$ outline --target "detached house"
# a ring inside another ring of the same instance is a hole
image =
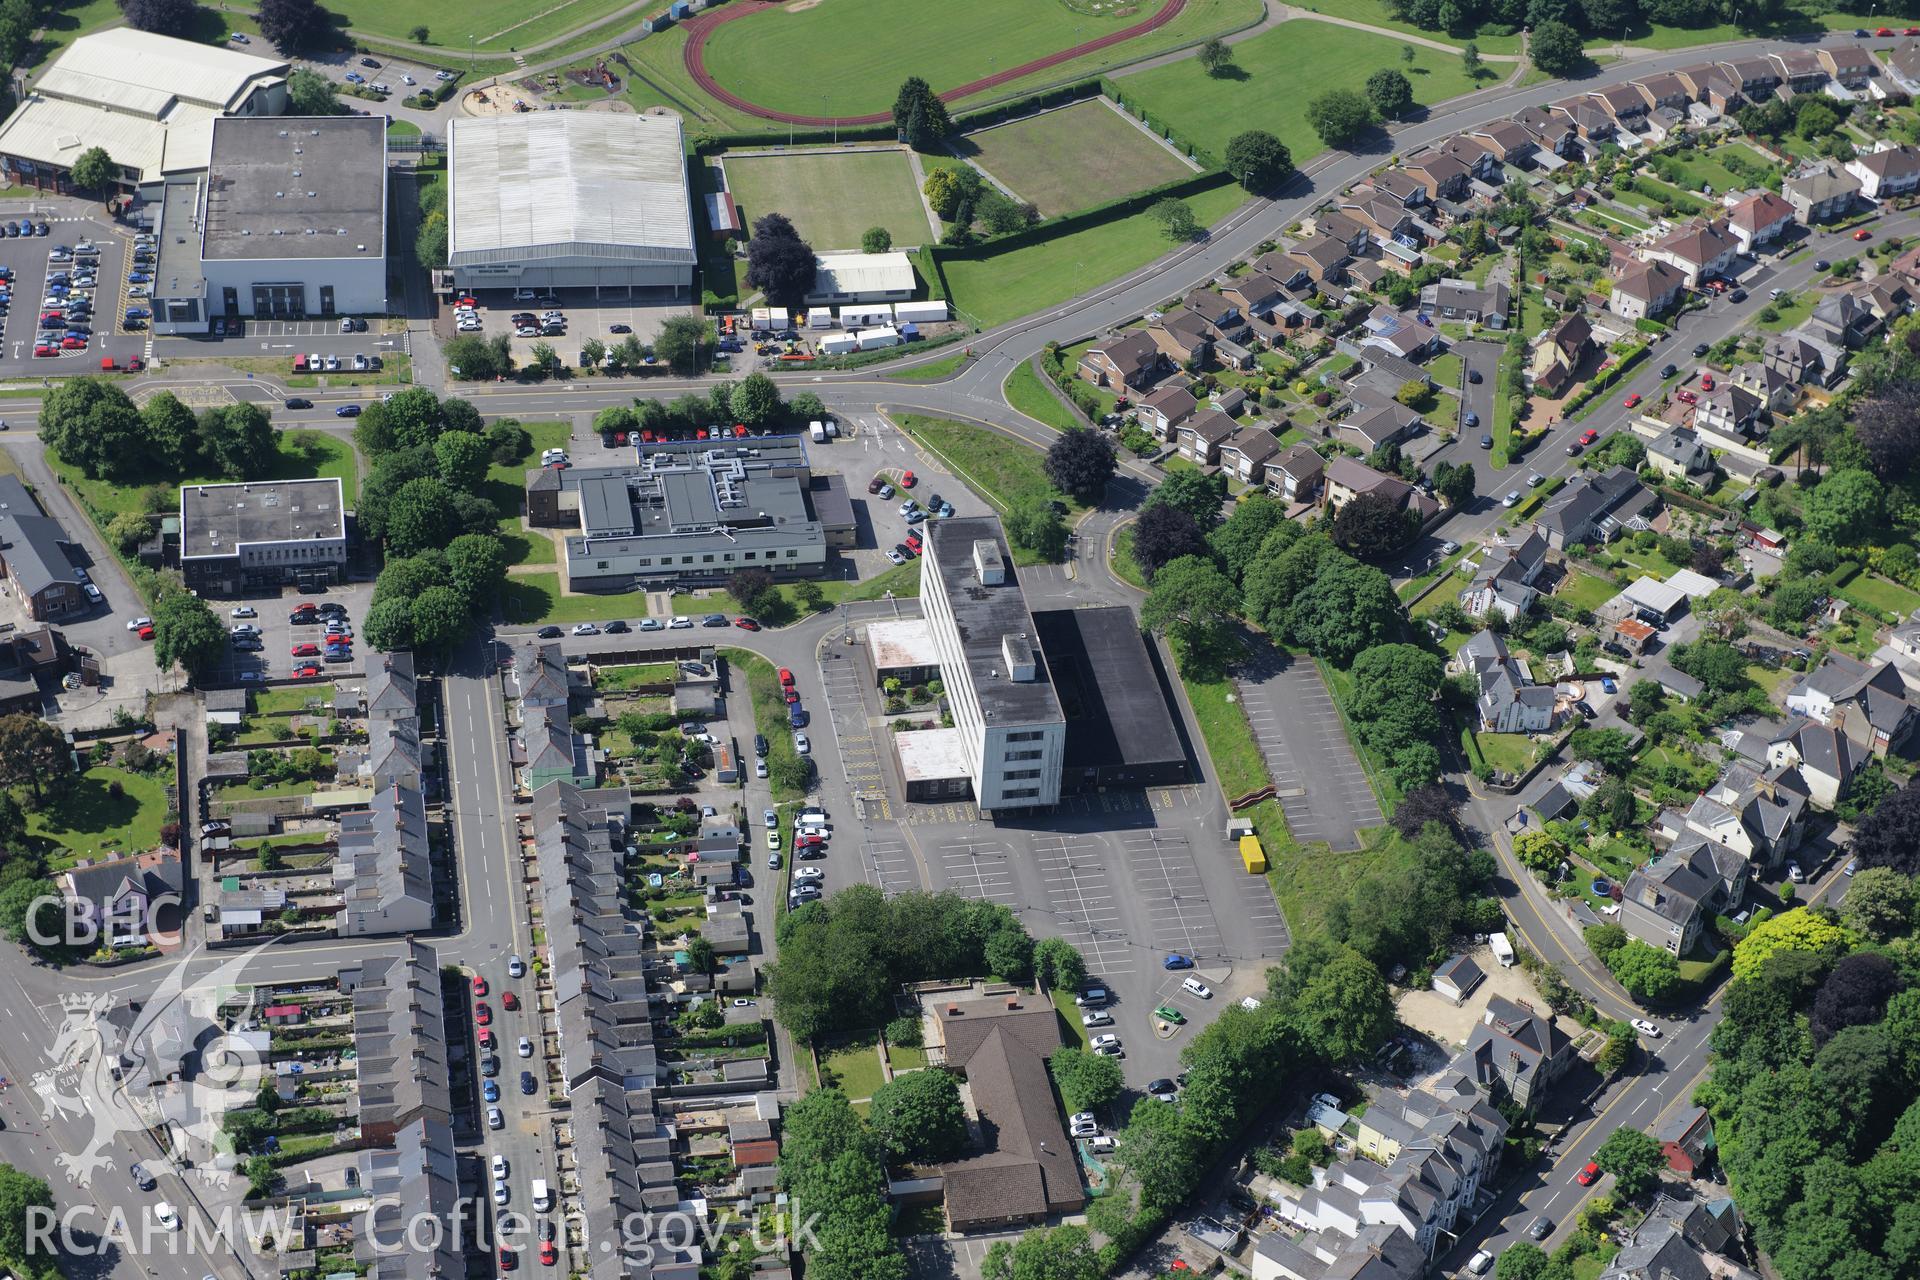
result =
[[[1345,243],[1328,236],[1314,235],[1301,240],[1286,251],[1287,258],[1313,282],[1338,284],[1344,277],[1344,269],[1352,254]]]
[[[1678,956],[1690,952],[1705,922],[1715,915],[1731,913],[1744,896],[1751,864],[1739,853],[1696,832],[1688,832],[1664,853],[1630,874],[1623,892],[1619,922],[1629,936]]]
[[[1480,731],[1509,733],[1544,732],[1551,728],[1555,717],[1556,695],[1552,685],[1535,685],[1526,669],[1510,655],[1503,639],[1495,632],[1485,630],[1475,633],[1456,654],[1452,665],[1478,682],[1477,702]]]
[[[1854,742],[1880,757],[1905,745],[1920,714],[1907,699],[1906,684],[1890,662],[1864,663],[1841,654],[1830,653],[1816,670],[1801,677],[1786,696],[1786,706],[1791,712],[1827,723],[1842,725]]]
[[[1683,273],[1663,261],[1635,261],[1623,267],[1613,281],[1608,301],[1608,310],[1628,320],[1659,317],[1672,309],[1688,281]]]
[[[1795,215],[1793,206],[1781,196],[1768,191],[1744,199],[1731,210],[1727,220],[1728,227],[1738,245],[1738,252],[1752,256],[1755,251],[1776,241],[1792,226]]]
[[[1439,503],[1399,477],[1385,474],[1347,457],[1339,457],[1326,464],[1324,471],[1324,501],[1329,513],[1336,514],[1348,502],[1363,493],[1382,493],[1403,510],[1410,510],[1424,522],[1439,511]]]
[[[1909,194],[1920,187],[1920,151],[1904,145],[1890,145],[1882,143],[1881,149],[1855,157],[1846,163],[1845,170],[1861,182],[1861,194],[1868,200],[1889,199]]]
[[[1422,152],[1406,160],[1403,165],[1405,173],[1419,183],[1429,203],[1436,201],[1454,201],[1464,198],[1469,193],[1472,175],[1469,165],[1441,151],[1434,150]]]
[[[1317,452],[1305,445],[1297,444],[1285,449],[1267,463],[1265,470],[1266,490],[1276,498],[1290,504],[1310,502],[1316,498],[1321,487],[1325,470],[1325,462]]]
[[[1713,391],[1700,393],[1695,405],[1694,422],[1699,429],[1738,439],[1758,438],[1765,434],[1759,426],[1763,406],[1759,396],[1729,380],[1718,383]]]
[[[1719,779],[1693,803],[1681,820],[1685,827],[1672,833],[1677,842],[1687,829],[1730,848],[1752,861],[1764,874],[1776,871],[1804,836],[1808,797],[1793,788],[1800,782],[1790,769],[1777,769],[1763,773],[1738,763],[1728,766]]]
[[[171,934],[183,926],[181,894],[184,888],[184,875],[179,852],[164,848],[130,857],[76,866],[58,875],[58,884],[76,920],[92,926],[102,947],[114,949],[152,945],[156,932]]]
[[[1530,161],[1542,145],[1541,139],[1517,120],[1498,121],[1473,131],[1469,136],[1489,149],[1502,164],[1517,165]]]
[[[1541,512],[1536,521],[1555,550],[1564,550],[1568,545],[1606,543],[1632,518],[1652,508],[1658,500],[1641,485],[1633,471],[1617,466],[1600,473],[1584,473],[1574,476]]]
[[[1688,287],[1696,285],[1703,279],[1722,276],[1732,267],[1740,249],[1739,242],[1730,234],[1725,220],[1714,220],[1703,224],[1679,229],[1657,241],[1641,255],[1649,262],[1664,262],[1679,271]]]
[[[1543,1015],[1527,1004],[1492,995],[1481,1021],[1473,1028],[1466,1045],[1450,1063],[1447,1072],[1461,1075],[1487,1089],[1500,1088],[1519,1106],[1530,1111],[1540,1096],[1575,1060],[1572,1043],[1554,1024],[1551,1014]]]
[[[1510,295],[1507,285],[1497,281],[1485,287],[1477,287],[1464,280],[1446,278],[1423,287],[1420,297],[1420,310],[1425,316],[1485,325],[1497,329],[1505,329],[1510,303]]]
[[[1133,330],[1123,334],[1112,335],[1091,347],[1079,360],[1076,372],[1081,377],[1097,386],[1115,389],[1142,390],[1170,371],[1170,366],[1151,336],[1142,330]]]
[[[1386,303],[1376,304],[1363,323],[1364,334],[1357,339],[1360,347],[1373,347],[1402,359],[1416,361],[1435,351],[1440,345],[1438,332],[1429,324],[1422,324],[1415,314],[1397,311]]]
[[[1583,313],[1574,313],[1557,322],[1537,343],[1532,354],[1529,371],[1534,388],[1542,395],[1558,396],[1569,386],[1580,366],[1592,349],[1592,326]]]
[[[1545,535],[1535,526],[1530,525],[1518,540],[1501,539],[1484,546],[1469,585],[1458,594],[1458,603],[1465,612],[1477,616],[1496,609],[1510,620],[1530,609],[1537,595],[1533,585],[1545,565],[1548,546]]]
[[[1686,428],[1675,428],[1649,441],[1646,446],[1648,460],[1665,475],[1684,480],[1711,473],[1714,464],[1711,453],[1694,431]]]
[[[1848,356],[1845,348],[1818,338],[1801,328],[1786,333],[1770,336],[1762,346],[1762,367],[1797,385],[1830,387],[1839,381],[1848,363]]]
[[[1142,426],[1163,441],[1172,441],[1177,428],[1197,411],[1197,401],[1186,387],[1174,383],[1159,388],[1139,401],[1137,416]]]
[[[1851,212],[1863,189],[1862,181],[1852,173],[1830,160],[1820,160],[1800,166],[1785,177],[1782,194],[1800,222],[1810,225],[1845,216]]]

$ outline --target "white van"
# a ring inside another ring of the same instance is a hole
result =
[[[817,419],[809,422],[810,439],[814,442],[824,442],[826,438],[825,426]]]
[[[823,811],[816,809],[808,809],[797,816],[796,823],[802,826],[824,827],[828,826],[828,815]]]
[[[532,1182],[532,1196],[534,1209],[539,1212],[545,1212],[552,1208],[552,1199],[548,1183],[545,1179],[536,1178]]]

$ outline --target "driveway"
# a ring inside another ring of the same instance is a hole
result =
[[[1251,659],[1235,672],[1235,684],[1295,838],[1303,842],[1326,841],[1336,852],[1360,849],[1359,830],[1380,825],[1384,817],[1348,738],[1344,722],[1317,669],[1308,658],[1293,658],[1264,643],[1253,646]]]
[[[1463,415],[1460,431],[1460,439],[1477,450],[1479,436],[1493,431],[1497,367],[1503,348],[1496,344],[1484,341],[1464,341],[1455,345],[1452,350],[1462,361],[1462,384],[1459,389]],[[1465,426],[1464,413],[1475,414],[1480,425],[1476,429]],[[1471,380],[1475,372],[1481,377],[1477,384]]]

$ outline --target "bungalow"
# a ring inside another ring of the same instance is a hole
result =
[[[1476,287],[1467,281],[1453,278],[1445,278],[1423,287],[1420,297],[1420,310],[1426,316],[1486,325],[1496,329],[1505,329],[1510,303],[1510,294],[1506,283],[1496,281],[1484,287]]]
[[[1342,438],[1369,453],[1388,444],[1398,443],[1409,437],[1422,422],[1419,414],[1401,404],[1389,402],[1362,410],[1340,423],[1339,430]]]
[[[1439,510],[1438,502],[1400,478],[1377,471],[1352,458],[1339,457],[1326,464],[1324,471],[1324,503],[1329,514],[1336,514],[1347,502],[1364,493],[1378,493],[1386,496],[1402,509],[1411,511],[1424,522]]]
[[[1236,424],[1224,413],[1212,408],[1197,412],[1177,429],[1178,452],[1180,456],[1198,465],[1208,466],[1218,463],[1220,446],[1236,431]]]
[[[1629,936],[1680,957],[1691,950],[1708,918],[1733,911],[1744,897],[1751,867],[1743,854],[1691,830],[1664,853],[1630,874],[1623,891],[1619,923]]]
[[[1478,616],[1497,610],[1510,620],[1529,611],[1538,595],[1533,585],[1546,564],[1548,540],[1538,527],[1530,525],[1523,536],[1516,541],[1501,539],[1488,543],[1480,553],[1469,585],[1458,593],[1459,606],[1468,614]]]
[[[1114,334],[1097,343],[1081,356],[1076,371],[1079,376],[1097,386],[1108,388],[1143,390],[1171,370],[1171,366],[1150,335],[1141,330],[1132,330],[1122,334]]]
[[[1140,401],[1137,414],[1139,422],[1158,439],[1172,442],[1176,429],[1197,411],[1197,402],[1186,386],[1170,383],[1158,388]]]
[[[1265,465],[1265,481],[1267,490],[1272,496],[1289,504],[1309,502],[1316,497],[1321,487],[1325,470],[1325,462],[1317,452],[1303,444],[1296,444],[1285,449]]]
[[[1149,325],[1146,332],[1154,345],[1167,360],[1182,368],[1199,369],[1206,365],[1212,355],[1213,333],[1211,326],[1200,315],[1182,308],[1166,314]]]
[[[1234,478],[1245,484],[1258,485],[1264,481],[1268,463],[1282,451],[1274,432],[1258,424],[1239,428],[1218,447],[1220,465]]]
[[[1665,475],[1677,479],[1689,479],[1711,473],[1714,465],[1710,451],[1701,441],[1697,433],[1687,428],[1677,427],[1647,442],[1646,448],[1648,460]]]
[[[1714,220],[1703,224],[1681,228],[1658,240],[1641,254],[1648,262],[1664,262],[1678,270],[1688,286],[1695,286],[1703,279],[1726,275],[1741,249],[1724,220]]]
[[[1853,44],[1824,45],[1816,51],[1819,62],[1830,78],[1848,89],[1859,89],[1865,87],[1873,76],[1877,64],[1873,53],[1862,45]]]
[[[1684,113],[1694,100],[1694,94],[1690,86],[1677,75],[1672,73],[1663,73],[1632,82],[1629,87],[1637,91],[1641,97],[1647,109],[1667,108]]]
[[[1758,248],[1768,245],[1779,239],[1792,225],[1795,216],[1793,206],[1781,196],[1768,191],[1748,197],[1734,206],[1727,219],[1728,227],[1737,242],[1740,253],[1752,256]]]
[[[1484,732],[1546,732],[1553,726],[1557,701],[1553,685],[1536,685],[1525,667],[1510,655],[1502,637],[1491,629],[1477,632],[1460,648],[1451,665],[1477,684],[1478,728]]]
[[[1440,151],[1424,151],[1404,161],[1404,172],[1421,184],[1429,202],[1445,200],[1449,201],[1463,199],[1470,190],[1472,174],[1467,164]]]
[[[1764,56],[1755,56],[1736,60],[1724,61],[1717,64],[1737,85],[1741,94],[1751,101],[1760,101],[1772,96],[1782,82],[1782,71],[1771,59]]]
[[[1879,149],[1853,158],[1846,163],[1846,170],[1861,182],[1861,195],[1868,200],[1878,200],[1907,195],[1920,186],[1920,151],[1908,146],[1882,143]]]
[[[1821,160],[1797,167],[1784,178],[1782,194],[1801,223],[1810,225],[1845,216],[1851,212],[1863,188],[1862,180],[1830,160]]]
[[[1673,307],[1687,283],[1686,277],[1664,261],[1633,262],[1624,268],[1614,280],[1608,299],[1608,310],[1630,321],[1663,315]]]
[[[1537,519],[1552,548],[1560,551],[1573,544],[1604,544],[1631,518],[1653,506],[1658,500],[1640,484],[1634,472],[1617,465],[1603,472],[1577,474],[1547,504]]]

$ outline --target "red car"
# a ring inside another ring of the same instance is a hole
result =
[[[784,687],[792,687],[795,682],[793,674],[790,669],[782,667],[778,671],[778,676],[780,684]]]
[[[517,1268],[517,1253],[503,1245],[499,1249],[499,1265],[502,1270],[511,1270]]]
[[[502,999],[503,1007],[511,1012],[520,1008],[520,1002],[516,994],[510,990],[503,993]]]
[[[1586,429],[1579,438],[1579,443],[1583,446],[1587,446],[1592,444],[1598,439],[1598,434],[1596,430],[1592,429]]]
[[[907,489],[913,488],[917,483],[917,476],[913,471],[909,470],[903,473],[901,480],[901,487]]]
[[[50,345],[41,344],[36,346],[34,353],[35,357],[52,357],[58,355],[58,349]]]
[[[784,689],[784,695],[786,703],[791,704],[797,703],[801,700],[796,688],[789,686]]]
[[[1627,396],[1623,403],[1625,408],[1631,409],[1637,406],[1641,401],[1642,397],[1637,393],[1632,393]]]
[[[1599,1177],[1601,1172],[1597,1163],[1589,1161],[1576,1175],[1578,1183],[1583,1186],[1591,1186]]]
[[[1920,36],[1920,27],[1908,27],[1902,31],[1902,35],[1910,37],[1915,36]]]
[[[492,1018],[492,1011],[488,1004],[482,1002],[475,1005],[474,1015],[476,1024],[481,1027],[489,1026]]]
[[[291,657],[307,657],[318,656],[320,652],[319,647],[312,643],[302,643],[291,646]]]
[[[907,546],[916,553],[921,552],[923,545],[923,541],[918,533],[910,533],[905,540]]]
[[[1701,375],[1701,385],[1702,389],[1711,392],[1715,387],[1715,381],[1712,374],[1703,371]]]
[[[1692,391],[1685,389],[1680,389],[1675,392],[1675,399],[1683,403],[1690,404],[1696,403],[1696,396]]]
[[[760,625],[756,620],[746,617],[740,617],[735,619],[734,624],[737,628],[748,631],[757,631],[761,629]]]
[[[544,1241],[540,1247],[540,1260],[543,1265],[552,1266],[557,1263],[557,1253],[554,1243],[550,1241]]]
[[[88,344],[87,339],[76,336],[70,336],[63,339],[60,345],[63,350],[84,350]]]
[[[481,1029],[477,1035],[479,1047],[484,1051],[493,1051],[496,1047],[496,1042],[494,1034],[490,1029]]]
[[[822,846],[826,843],[823,837],[816,835],[803,835],[796,838],[794,842],[796,848],[809,848]]]
[[[487,982],[483,977],[476,975],[471,980],[473,997],[481,998],[489,995],[489,987]]]
[[[140,627],[137,632],[138,638],[144,641],[152,641],[154,637],[154,629],[151,623]]]
[[[1863,228],[1854,232],[1853,239],[1856,241],[1863,241],[1868,240],[1871,236],[1870,230]]]
[[[1890,37],[1895,34],[1892,29],[1885,27],[1878,27],[1875,32],[1876,37]]]
[[[293,675],[297,678],[316,678],[322,674],[322,667],[312,663],[308,663],[295,669]]]

